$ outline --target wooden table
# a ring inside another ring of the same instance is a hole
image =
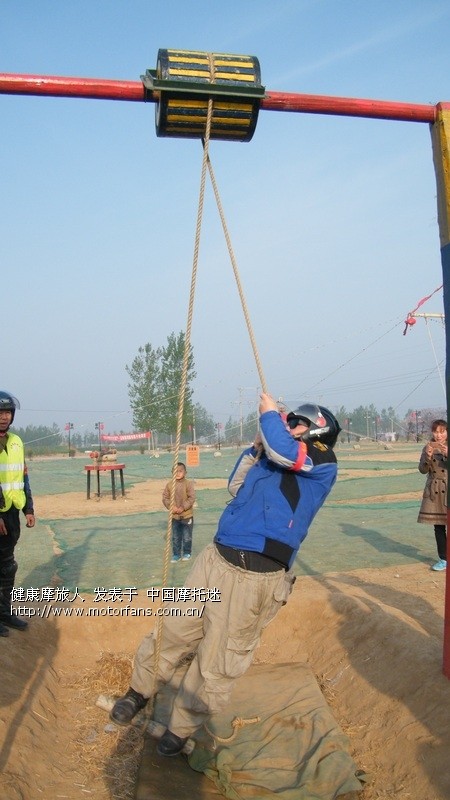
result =
[[[97,496],[100,497],[100,472],[110,472],[111,476],[112,495],[112,499],[116,500],[116,495],[115,472],[118,471],[120,478],[122,496],[125,496],[123,471],[125,467],[125,464],[109,463],[103,464],[95,464],[85,465],[84,468],[87,474],[87,499],[90,500],[91,480],[91,473],[96,472],[97,476]]]

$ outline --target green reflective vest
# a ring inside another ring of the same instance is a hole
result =
[[[24,448],[22,440],[15,434],[9,432],[7,440],[7,449],[0,452],[0,482],[3,495],[3,504],[0,508],[0,511],[8,511],[13,505],[19,510],[24,508],[26,501],[26,497],[24,489]]]

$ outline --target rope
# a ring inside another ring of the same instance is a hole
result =
[[[177,425],[171,484],[171,499],[169,511],[164,554],[162,581],[164,587],[167,583],[171,550],[171,539],[176,477],[176,465],[179,459],[183,415],[186,391],[187,375],[191,344],[191,335],[199,250],[201,228],[203,213],[207,160],[213,108],[213,100],[209,97],[208,104],[204,148],[201,175],[199,199],[192,270],[186,330],[182,372],[177,419]],[[152,698],[155,698],[159,662],[161,651],[163,623],[163,618],[158,616],[156,631],[156,636]],[[152,699],[151,708],[154,701]]]
[[[257,716],[255,717],[246,719],[235,717],[231,723],[233,730],[232,734],[228,737],[221,737],[211,731],[205,723],[204,726],[208,734],[212,737],[214,744],[214,749],[217,742],[222,743],[228,743],[234,740],[239,730],[247,725],[260,723],[261,717]]]
[[[446,393],[445,386],[442,376],[435,349],[434,344],[431,333],[431,330],[426,317],[425,319],[426,325],[430,341],[430,342],[434,357],[436,366],[443,391],[444,395],[444,399],[446,397]]]
[[[184,348],[182,374],[179,398],[176,436],[170,493],[170,503],[164,553],[162,581],[163,586],[167,585],[171,548],[172,526],[176,479],[176,467],[179,457],[183,416],[191,342],[192,322],[198,264],[200,237],[203,214],[206,176],[206,169],[208,168],[230,257],[252,347],[263,391],[266,392],[266,385],[245,299],[233,250],[225,219],[221,202],[208,152],[213,111],[213,100],[210,96],[208,102],[205,135],[203,141],[203,154],[198,209],[187,321]],[[163,617],[157,617],[152,693],[147,712],[151,717],[157,688],[157,680],[162,643]],[[241,727],[259,722],[260,717],[245,720],[237,717],[232,721],[233,733],[228,739],[216,737],[208,731],[217,741],[224,742],[232,741]],[[208,53],[210,73],[210,82],[214,82],[215,70],[212,54]]]
[[[211,181],[227,245],[233,269],[243,311],[254,355],[261,385],[263,393],[267,391],[266,384],[253,331],[245,299],[234,253],[231,241],[226,223],[222,205],[209,155],[207,155],[207,163]]]

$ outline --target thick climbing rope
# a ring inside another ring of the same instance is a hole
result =
[[[203,214],[207,161],[213,106],[213,101],[211,97],[208,102],[205,139],[201,175],[199,199],[192,270],[184,348],[182,372],[178,409],[176,435],[170,492],[171,496],[166,535],[163,564],[162,584],[163,588],[167,583],[171,551],[172,525],[176,478],[176,466],[179,459],[183,413],[185,400],[188,368],[191,345],[191,336],[199,251],[200,237]],[[163,623],[163,618],[158,616],[156,635],[154,661],[154,669],[152,693],[152,705],[157,690],[158,672],[162,641]]]
[[[242,286],[215,178],[209,156],[209,146],[213,107],[213,99],[209,97],[205,133],[203,141],[203,155],[193,261],[184,347],[182,372],[177,419],[177,425],[170,492],[170,502],[163,563],[162,586],[166,585],[168,577],[171,549],[173,512],[176,481],[176,468],[179,456],[189,360],[191,349],[191,336],[201,230],[203,214],[206,174],[206,169],[208,169],[235,277],[241,303],[259,375],[262,391],[266,392],[266,384]],[[163,626],[163,618],[158,616],[155,643],[153,684],[149,710],[151,714],[157,689],[159,662],[161,653]],[[215,738],[221,741],[231,741],[241,726],[258,722],[259,718],[248,720],[237,719],[233,721],[234,732],[229,740]],[[208,54],[210,69],[210,81],[214,83],[214,65],[212,54]]]
[[[222,226],[230,257],[245,319],[258,371],[261,387],[263,392],[267,392],[266,384],[252,327],[245,299],[234,253],[226,222],[224,213],[213,170],[210,159],[208,154],[207,159],[208,168],[213,189],[221,221]]]

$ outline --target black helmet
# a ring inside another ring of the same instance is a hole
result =
[[[299,419],[305,422],[308,426],[308,430],[300,438],[303,440],[319,441],[332,448],[335,446],[338,436],[341,431],[341,427],[332,413],[327,408],[312,403],[304,402],[288,413],[286,418],[288,423],[292,420]]]
[[[10,393],[5,391],[0,390],[0,411],[8,410],[12,412],[12,418],[11,422],[13,421],[16,409],[20,409],[20,404],[17,398]]]

